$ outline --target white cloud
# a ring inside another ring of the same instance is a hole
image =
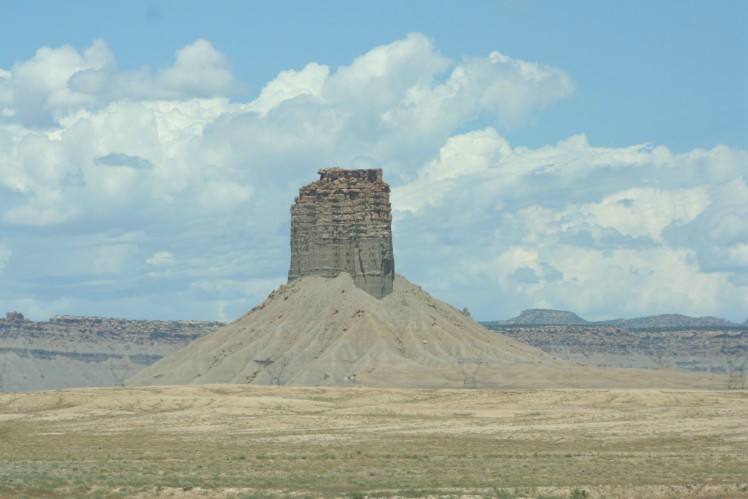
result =
[[[315,63],[310,63],[300,71],[291,70],[281,71],[277,77],[263,88],[258,98],[250,103],[247,107],[250,110],[259,112],[264,116],[270,110],[284,102],[299,97],[307,96],[313,98],[319,98],[322,90],[329,74],[329,67]]]
[[[206,98],[229,95],[241,90],[241,86],[234,77],[230,62],[224,54],[214,48],[210,42],[200,39],[176,51],[174,65],[160,69],[154,74],[147,68],[126,72],[117,72],[110,66],[99,69],[94,68],[78,72],[70,76],[68,87],[84,95],[94,96],[100,102],[129,99],[175,99]]]
[[[440,150],[439,159],[431,162],[423,171],[425,175],[430,181],[454,178],[458,178],[468,175],[473,175],[481,173],[494,166],[498,166],[503,160],[511,154],[511,149],[507,141],[497,134],[493,128],[475,131],[449,138],[445,145]]]
[[[748,302],[746,256],[748,193],[743,176],[748,153],[722,146],[679,154],[649,143],[618,148],[592,146],[583,133],[536,149],[510,145],[499,131],[531,122],[539,110],[574,93],[574,82],[563,70],[497,53],[454,61],[443,56],[430,38],[415,33],[363,54],[336,70],[318,62],[280,72],[251,102],[232,102],[228,97],[240,87],[225,56],[203,39],[178,50],[173,65],[157,70],[120,71],[105,41],[97,41],[81,53],[68,46],[40,49],[35,56],[0,72],[0,224],[14,250],[12,262],[7,247],[0,246],[0,264],[22,278],[15,289],[34,289],[37,311],[56,301],[89,310],[98,306],[117,307],[98,315],[231,318],[249,309],[285,276],[288,263],[288,209],[299,187],[315,179],[317,169],[327,166],[381,167],[392,187],[398,269],[428,289],[486,319],[506,317],[530,306],[568,307],[583,315],[605,316],[671,312],[735,315]],[[477,117],[493,126],[470,129]],[[35,283],[58,282],[53,289]]]
[[[351,65],[342,67],[333,75],[323,91],[323,95],[330,100],[342,101],[354,108],[363,108],[375,112],[381,112],[408,102],[408,98],[418,89],[433,89],[436,77],[450,66],[450,61],[440,55],[429,38],[419,34],[412,34],[401,40],[374,48],[365,54],[356,58]]]
[[[491,129],[450,138],[436,159],[426,164],[413,182],[394,188],[392,201],[399,214],[396,226],[399,244],[414,245],[421,240],[450,249],[434,255],[429,264],[436,269],[452,266],[472,280],[476,290],[472,295],[474,309],[483,311],[493,297],[503,297],[497,317],[507,317],[529,307],[565,307],[592,318],[678,312],[696,315],[724,315],[740,321],[739,313],[748,303],[744,242],[748,236],[748,193],[742,173],[748,157],[747,152],[718,146],[711,150],[673,154],[661,147],[592,148],[581,135],[541,149],[512,148]],[[466,300],[465,288],[457,288],[458,277],[451,275],[446,283],[434,280],[448,298]],[[474,140],[491,136],[491,141]]]
[[[707,315],[716,310],[725,313],[725,301],[734,306],[746,303],[745,295],[730,296],[736,291],[728,282],[725,275],[703,273],[693,264],[690,251],[661,247],[646,249],[617,249],[609,251],[591,250],[584,248],[556,246],[543,254],[543,260],[563,273],[563,279],[539,284],[527,291],[530,297],[544,299],[547,303],[560,304],[563,308],[597,314],[594,310],[608,310],[607,317],[645,315],[651,313],[666,313],[677,311],[693,315]]]
[[[469,58],[454,71],[448,83],[470,96],[468,100],[478,110],[490,110],[497,114],[505,125],[512,126],[522,124],[532,117],[533,109],[546,106],[560,99],[568,97],[574,90],[574,84],[570,77],[562,71],[552,67],[511,58],[495,51],[486,58]]]
[[[675,225],[667,228],[665,235],[669,243],[678,247],[687,247],[693,249],[700,268],[706,272],[726,272],[734,282],[743,281],[748,285],[748,267],[744,257],[744,247],[748,237],[748,187],[746,177],[740,175],[727,182],[722,182],[709,186],[709,194],[712,201],[698,216],[686,223]]]
[[[24,127],[25,118],[0,126],[0,134],[8,139],[0,152],[7,171],[0,182],[7,189],[22,193],[24,198],[1,215],[6,223],[44,225],[108,218],[124,212],[135,214],[156,213],[155,218],[190,214],[201,208],[217,215],[250,203],[256,190],[250,182],[258,182],[276,205],[275,188],[288,192],[312,171],[328,164],[375,164],[406,176],[444,140],[465,141],[466,137],[449,138],[450,130],[480,113],[502,112],[480,102],[501,78],[533,86],[541,81],[547,92],[537,88],[533,99],[507,92],[501,94],[506,101],[522,98],[526,112],[568,94],[568,78],[558,70],[502,57],[475,58],[455,65],[439,54],[432,41],[423,35],[411,35],[401,40],[376,48],[331,74],[328,67],[312,62],[299,71],[284,71],[264,88],[257,99],[247,104],[231,104],[226,98],[200,99],[191,97],[227,93],[237,86],[225,56],[202,39],[178,51],[175,64],[157,72],[120,72],[105,42],[97,41],[81,55],[69,46],[40,50],[32,60],[17,63],[9,74],[15,98],[24,94],[16,85],[42,70],[54,75],[35,95],[46,104],[34,111],[53,113],[57,126],[42,130]],[[484,168],[483,149],[474,153],[469,167],[462,157],[450,156],[448,141],[443,162],[467,168]],[[470,138],[476,147],[489,147],[502,137],[481,132]],[[450,65],[452,72],[442,81]]]
[[[97,40],[81,53],[67,45],[55,48],[43,47],[29,60],[17,62],[9,71],[0,68],[0,119],[12,120],[27,126],[51,126],[64,119],[67,114],[92,109],[119,100],[183,99],[202,97],[225,96],[238,91],[241,87],[234,77],[229,60],[206,40],[198,40],[177,51],[175,63],[152,74],[149,68],[118,73],[114,56],[104,40]]]
[[[559,214],[561,218],[577,217],[583,219],[589,224],[614,229],[621,234],[635,237],[646,237],[660,241],[663,230],[672,224],[688,223],[694,220],[711,202],[705,187],[685,190],[678,189],[669,191],[661,188],[633,188],[617,192],[604,198],[598,203],[592,203],[576,206],[565,212]]]
[[[12,255],[12,251],[9,248],[2,244],[0,244],[0,273],[3,269],[8,263]]]
[[[68,82],[73,75],[83,71],[108,71],[114,64],[114,59],[104,40],[97,40],[81,54],[68,45],[57,48],[41,47],[30,60],[17,62],[9,71],[4,71],[2,80],[4,91],[0,95],[6,106],[4,114],[24,124],[39,125],[46,125],[50,123],[50,118],[57,112],[63,112],[95,103],[97,98],[89,94],[78,92],[68,86]]]
[[[485,130],[478,130],[448,138],[446,143],[439,149],[439,157],[429,162],[418,174],[418,178],[413,182],[396,188],[393,193],[393,205],[396,210],[418,213],[432,206],[441,204],[447,198],[452,198],[462,190],[461,183],[464,178],[491,176],[491,169],[496,169],[512,152],[508,142],[493,129],[493,127]]]
[[[175,262],[175,256],[171,252],[167,251],[159,251],[154,253],[146,259],[146,264],[153,266],[172,266]]]
[[[153,92],[167,94],[160,97],[192,97],[196,96],[207,97],[218,95],[227,95],[237,90],[237,83],[233,75],[230,62],[226,56],[214,48],[210,42],[200,39],[184,47],[177,51],[175,64],[160,71],[152,83]],[[130,86],[132,82],[128,81],[126,85]]]

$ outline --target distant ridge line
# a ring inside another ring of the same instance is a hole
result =
[[[748,326],[748,320],[742,323],[737,323],[724,319],[712,316],[692,317],[681,314],[662,314],[629,319],[616,319],[590,322],[571,311],[548,309],[526,309],[519,316],[503,321],[488,321],[481,323],[490,326],[537,325],[575,325],[598,326],[609,326],[633,329],[656,328],[701,327],[743,327]]]

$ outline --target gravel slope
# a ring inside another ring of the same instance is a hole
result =
[[[454,308],[432,297],[402,277],[396,276],[393,293],[379,300],[357,288],[348,274],[343,273],[333,280],[310,275],[281,287],[270,295],[266,301],[241,318],[203,337],[136,374],[126,382],[129,386],[220,383],[303,385],[311,386],[353,383],[370,386],[413,387],[463,387],[466,381],[459,359],[480,359],[481,364],[469,363],[462,365],[469,375],[477,369],[474,385],[488,388],[627,387],[670,387],[717,388],[724,385],[723,379],[717,376],[601,368],[563,361],[530,346],[488,330]]]

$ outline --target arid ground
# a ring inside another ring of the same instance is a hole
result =
[[[423,497],[647,497],[748,497],[748,392],[656,389],[473,390],[469,389],[395,389],[355,387],[292,387],[204,385],[166,387],[74,389],[65,391],[0,394],[0,497],[36,496],[55,497],[249,497],[262,496]]]

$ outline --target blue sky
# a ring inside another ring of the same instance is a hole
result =
[[[0,307],[19,310],[36,319],[65,314],[152,318],[232,319],[247,311],[284,280],[288,263],[288,210],[296,190],[325,166],[382,167],[393,192],[396,267],[398,271],[456,307],[469,306],[478,319],[508,318],[531,306],[570,309],[591,320],[675,312],[693,315],[716,315],[742,322],[748,315],[748,131],[748,51],[746,2],[332,2],[25,2],[5,0],[0,8],[0,283]]]

